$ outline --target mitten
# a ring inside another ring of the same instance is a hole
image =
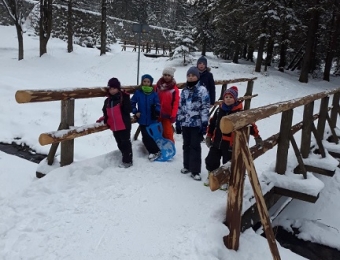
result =
[[[100,122],[104,121],[104,116],[100,117],[97,121],[96,119],[96,123],[100,123]]]
[[[212,138],[209,136],[207,136],[205,140],[206,145],[209,149],[212,145]]]
[[[264,142],[263,141],[261,137],[259,136],[255,138],[256,145],[255,146],[259,148],[262,147]]]

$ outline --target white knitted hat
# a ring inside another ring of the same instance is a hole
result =
[[[174,72],[175,74],[176,69],[172,67],[168,67],[164,68],[163,72],[163,76],[165,74],[172,75],[170,76],[174,77]]]

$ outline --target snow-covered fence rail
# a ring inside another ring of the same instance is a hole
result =
[[[274,259],[280,259],[270,221],[266,203],[256,171],[253,160],[267,151],[277,145],[276,161],[275,172],[283,176],[287,171],[288,153],[289,145],[291,142],[298,164],[293,173],[302,174],[304,178],[300,181],[307,181],[307,171],[310,171],[329,176],[333,176],[338,163],[335,164],[333,170],[307,165],[307,159],[311,153],[317,152],[321,155],[321,159],[326,157],[326,151],[324,144],[329,140],[339,145],[339,138],[335,130],[338,116],[340,115],[339,103],[340,93],[340,88],[315,94],[292,100],[269,105],[244,111],[236,114],[232,114],[221,119],[220,126],[223,133],[226,134],[233,132],[234,136],[233,155],[229,169],[223,167],[210,174],[210,187],[214,190],[222,184],[227,182],[229,183],[226,221],[230,231],[229,235],[224,237],[224,243],[230,249],[238,250],[239,244],[239,238],[242,225],[242,212],[245,172],[247,169],[249,180],[254,192],[254,196],[256,200],[257,212],[264,228],[271,252]],[[282,113],[281,117],[280,132],[266,139],[262,148],[260,149],[253,148],[249,149],[247,141],[248,137],[248,125],[256,121],[261,120],[278,113]],[[297,190],[293,188],[281,187],[279,182],[273,187],[274,193],[311,202],[315,202],[319,195],[306,194],[306,191]],[[304,105],[303,120],[299,123],[292,126],[293,118],[293,109]],[[319,114],[313,115],[314,101],[321,100]],[[323,140],[326,122],[329,124],[331,135],[327,140]],[[293,135],[302,129],[300,150]],[[313,133],[318,149],[311,147],[311,137]],[[340,152],[328,151],[332,155],[340,159]],[[329,97],[333,95],[332,105],[329,108]],[[314,121],[318,118],[318,124],[315,128]]]
[[[58,89],[28,90],[18,90],[15,95],[16,101],[21,104],[24,103],[40,102],[61,101],[61,122],[57,131],[40,134],[39,139],[40,145],[52,144],[47,159],[47,165],[53,165],[55,155],[60,142],[61,143],[60,160],[60,166],[70,165],[73,161],[74,155],[74,138],[79,137],[98,132],[103,131],[108,129],[107,125],[99,124],[99,123],[76,127],[74,127],[74,109],[75,99],[79,99],[101,97],[105,97],[107,94],[107,87],[94,87],[90,88]],[[221,92],[221,97],[228,84],[239,82],[248,82],[245,97],[241,98],[245,100],[245,108],[250,107],[250,102],[251,98],[257,96],[252,94],[254,81],[256,77],[251,78],[242,78],[227,80],[216,80],[214,85],[222,85]],[[122,86],[122,89],[131,94],[140,86],[137,85],[133,85],[129,86]],[[178,83],[177,85],[181,90],[185,83]],[[37,172],[37,177],[43,177],[44,174]],[[133,137],[137,138],[139,133],[138,129]],[[135,118],[131,118],[132,123],[136,122]],[[212,108],[212,112],[218,104],[218,103]]]

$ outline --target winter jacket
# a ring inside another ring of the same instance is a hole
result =
[[[187,86],[184,87],[181,93],[176,125],[180,125],[180,127],[198,127],[207,126],[209,117],[210,99],[206,88],[200,85],[199,81],[196,85],[191,88]]]
[[[130,115],[131,111],[130,96],[126,93],[121,91],[114,95],[109,95],[107,99],[104,102],[103,111],[104,119],[104,123],[106,123],[112,131],[118,131],[128,129],[126,130],[131,130],[131,120]]]
[[[209,67],[208,69],[203,71],[204,72],[200,72],[200,81],[201,85],[205,86],[208,91],[210,99],[210,104],[213,105],[214,105],[216,98],[216,93],[215,84],[214,80],[213,75],[210,71]]]
[[[135,114],[139,112],[140,113],[140,117],[138,119],[138,124],[147,126],[157,122],[157,117],[159,116],[160,112],[160,103],[159,98],[157,93],[153,91],[149,94],[145,94],[141,89],[136,90],[136,91],[131,99],[132,113]]]
[[[221,133],[220,124],[221,118],[230,114],[237,113],[235,112],[243,111],[243,107],[242,102],[237,102],[231,107],[226,106],[222,103],[220,106],[216,111],[213,116],[213,117],[210,118],[208,127],[207,132],[207,137],[211,137],[212,139],[212,145],[217,148],[220,149],[230,149],[232,145],[233,141],[233,135],[232,133],[226,134]],[[259,132],[257,127],[255,123],[251,124],[250,133],[252,135],[255,137],[259,137]]]
[[[159,97],[161,109],[160,107],[160,117],[163,118],[171,118],[175,119],[178,110],[179,100],[179,91],[177,86],[175,80],[169,83],[164,82],[163,78],[160,78],[156,85],[155,90],[157,93]]]

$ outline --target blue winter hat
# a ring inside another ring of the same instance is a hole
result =
[[[152,76],[148,74],[144,74],[141,78],[142,83],[144,79],[149,79],[151,83],[149,84],[152,85],[153,84],[153,80],[154,80]]]
[[[223,98],[228,94],[232,96],[235,101],[236,102],[238,98],[238,88],[235,86],[233,86],[231,87],[224,92]]]
[[[190,74],[194,75],[199,79],[200,79],[200,75],[199,71],[197,67],[190,67],[187,72],[187,76]]]
[[[203,56],[201,56],[197,61],[197,65],[200,65],[198,64],[202,63],[206,66],[204,67],[207,67],[207,59]]]

